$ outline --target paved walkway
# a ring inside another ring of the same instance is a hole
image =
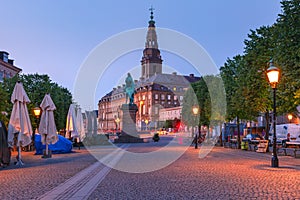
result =
[[[0,170],[0,186],[1,199],[300,199],[299,187],[300,183],[300,159],[289,156],[279,156],[279,168],[270,168],[271,154],[259,153],[219,147],[215,147],[210,154],[203,159],[199,159],[198,151],[191,146],[178,160],[167,167],[153,172],[145,173],[128,173],[119,171],[103,165],[99,162],[85,150],[76,150],[77,153],[53,155],[52,159],[41,159],[41,156],[35,156],[30,152],[24,152],[23,157],[26,165],[21,167],[13,166]],[[154,151],[164,146],[168,138],[157,143],[123,145],[122,148],[133,152],[149,152]],[[108,157],[102,156],[102,161],[110,162],[110,166],[116,165],[123,155],[124,151],[108,148],[103,150],[103,155],[115,151]]]

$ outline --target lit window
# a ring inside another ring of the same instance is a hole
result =
[[[174,95],[174,101],[177,101],[177,97],[178,96]]]
[[[142,99],[145,100],[145,95],[144,96],[143,94]]]
[[[155,94],[155,99],[158,99],[158,94]]]
[[[165,95],[163,94],[161,94],[161,100],[165,100]]]
[[[171,95],[167,95],[167,99],[170,100],[171,100]]]
[[[141,110],[143,110],[142,114],[145,115],[146,113],[146,105],[143,105],[143,109]]]
[[[180,101],[183,101],[183,96],[180,96]]]

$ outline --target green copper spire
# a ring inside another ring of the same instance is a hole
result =
[[[153,14],[154,8],[151,6],[152,7],[148,10],[150,10],[150,15],[151,13],[150,17],[150,21],[147,23],[149,23],[149,27],[155,27],[155,21],[152,19],[154,18]]]

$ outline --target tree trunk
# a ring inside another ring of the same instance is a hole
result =
[[[238,116],[237,119],[237,128],[238,132],[237,143],[238,146],[237,147],[239,150],[241,148],[240,135],[240,121]]]
[[[267,112],[265,114],[265,120],[266,118],[265,126],[266,130],[264,131],[266,131],[265,135],[265,139],[268,140],[269,140],[269,136],[270,126],[269,125],[270,117],[268,109]],[[269,142],[268,144],[268,148],[267,146],[266,152],[269,152]]]
[[[222,133],[222,122],[220,122],[220,146],[222,147],[223,146]]]

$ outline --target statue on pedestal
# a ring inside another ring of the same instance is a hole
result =
[[[128,97],[129,99],[129,103],[130,105],[133,104],[134,100],[134,96],[135,88],[134,82],[132,78],[130,73],[128,73],[128,75],[125,81],[125,86],[124,90],[126,95],[126,105],[128,101]]]
[[[138,108],[136,104],[134,104],[134,98],[135,88],[134,81],[132,78],[130,73],[128,73],[128,75],[126,79],[125,80],[125,86],[124,91],[126,95],[126,103],[121,106],[122,114],[122,122],[121,120],[122,125],[122,129],[121,133],[118,138],[114,139],[114,143],[142,143],[144,142],[143,138],[140,138],[138,133],[136,129],[136,113],[138,110]],[[128,100],[129,98],[129,102],[128,104]]]

